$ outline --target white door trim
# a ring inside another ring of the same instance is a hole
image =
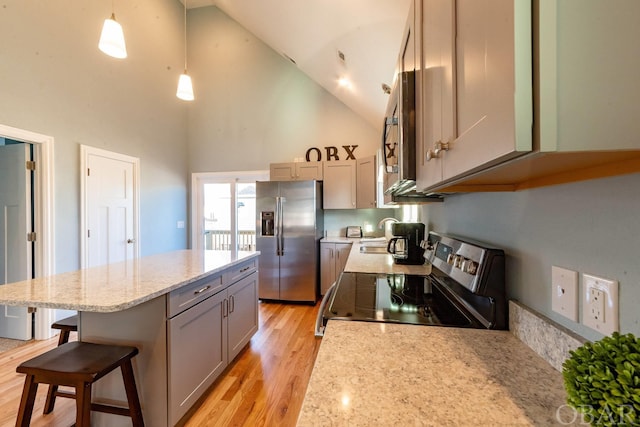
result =
[[[202,237],[204,233],[204,225],[200,218],[204,218],[203,207],[204,209],[204,184],[209,183],[232,182],[230,181],[241,182],[253,182],[269,179],[269,170],[260,170],[256,171],[218,172],[192,173],[191,194],[191,237],[190,248],[200,251],[204,250]]]
[[[0,124],[0,136],[18,141],[33,144],[35,149],[35,158],[37,171],[35,181],[35,198],[34,209],[36,213],[36,221],[35,225],[37,236],[35,244],[35,252],[36,260],[34,273],[37,278],[54,274],[55,270],[55,256],[54,233],[55,218],[54,201],[54,138],[49,136],[7,126]],[[54,335],[50,327],[54,320],[54,309],[37,309],[35,316],[35,339],[45,339]]]
[[[135,157],[130,156],[97,148],[85,145],[80,146],[81,153],[80,157],[81,163],[80,167],[81,199],[81,225],[80,229],[81,235],[81,268],[86,268],[87,264],[87,255],[88,246],[86,242],[87,230],[87,201],[86,188],[88,157],[92,155],[100,156],[111,159],[127,162],[133,164],[133,224],[134,246],[134,257],[139,259],[140,253],[139,214],[139,200],[140,178],[139,174],[140,168],[140,159]]]

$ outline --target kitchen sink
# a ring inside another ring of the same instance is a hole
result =
[[[360,247],[360,251],[361,253],[372,254],[388,254],[387,249],[385,244],[385,246],[371,245],[361,245]]]

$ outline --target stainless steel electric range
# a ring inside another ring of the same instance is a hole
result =
[[[339,279],[326,295],[321,306],[315,334],[322,337],[328,319],[399,323],[470,328],[507,329],[507,311],[505,295],[504,252],[477,242],[436,233],[431,231],[425,244],[425,258],[432,264],[432,273],[426,276],[399,274],[382,274],[343,272]]]

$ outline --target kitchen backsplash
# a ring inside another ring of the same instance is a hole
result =
[[[384,230],[378,229],[378,224],[381,219],[388,217],[395,217],[399,213],[397,209],[346,209],[344,210],[324,210],[324,219],[325,235],[331,237],[346,236],[346,226],[361,226],[363,230],[363,235],[367,237],[378,237],[384,235]]]
[[[575,349],[587,341],[561,325],[546,317],[523,305],[517,301],[511,300],[509,303],[509,329],[511,333],[528,346],[549,363],[558,371],[562,371],[562,363],[570,356],[569,351]]]

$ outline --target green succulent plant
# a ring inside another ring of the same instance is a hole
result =
[[[587,343],[571,352],[571,356],[563,363],[563,375],[568,404],[584,415],[583,419],[593,425],[622,425],[635,426],[640,425],[640,339],[636,339],[633,334],[622,335],[614,331],[613,334],[592,343]]]

